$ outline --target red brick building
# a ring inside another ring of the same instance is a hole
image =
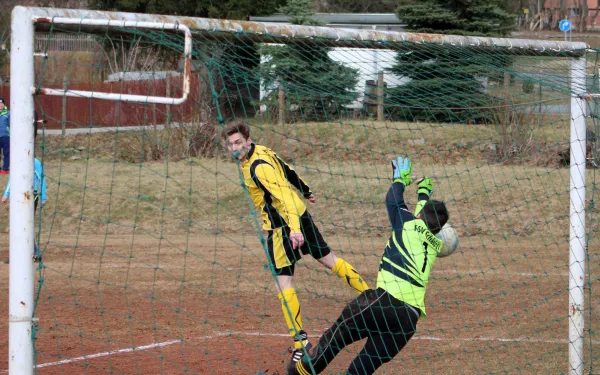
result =
[[[574,26],[575,31],[578,24],[582,13],[580,5],[583,1],[587,1],[588,15],[585,19],[587,30],[600,30],[600,17],[599,0],[566,0],[566,18],[570,20]],[[560,4],[561,0],[544,0],[544,24],[555,28],[560,18]]]

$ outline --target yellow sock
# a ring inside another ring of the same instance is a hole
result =
[[[339,257],[335,265],[332,270],[338,276],[343,279],[360,294],[361,293],[369,288],[367,284],[354,269],[353,266],[348,263]]]
[[[290,288],[285,290],[278,294],[278,298],[280,299],[282,305],[282,309],[288,328],[290,334],[294,339],[294,345],[296,349],[301,349],[308,341],[307,335],[302,328],[302,319],[300,303],[294,288]]]

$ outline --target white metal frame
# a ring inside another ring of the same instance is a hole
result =
[[[100,26],[146,29],[171,30],[184,33],[185,37],[184,48],[184,55],[185,61],[183,79],[183,92],[180,98],[159,97],[143,95],[123,94],[73,90],[61,90],[48,88],[32,89],[34,93],[45,95],[77,97],[90,98],[109,100],[116,100],[124,102],[161,104],[171,104],[176,105],[184,103],[186,101],[190,91],[191,67],[192,43],[192,35],[190,30],[187,26],[176,23],[143,22],[131,21],[123,21],[100,19],[84,19],[57,17],[53,17],[50,22],[54,24],[75,25]],[[47,17],[33,17],[33,23],[46,23],[49,21]]]
[[[584,348],[583,344],[584,328],[584,298],[586,235],[585,215],[586,181],[586,103],[584,98],[586,87],[586,57],[572,59],[571,68],[571,89],[573,94],[571,98],[570,166],[570,229],[569,278],[569,375],[583,375],[584,369]]]
[[[33,94],[90,98],[137,103],[182,104],[187,100],[190,90],[192,45],[192,34],[188,27],[179,23],[123,21],[107,19],[95,19],[56,17],[49,18],[44,14],[36,15],[35,9],[17,6],[13,9],[11,25],[11,98],[10,102],[11,114],[11,182],[9,294],[9,374],[33,374],[34,354],[32,342],[34,291],[34,280],[32,252],[34,241],[34,200],[33,196],[34,136],[33,126],[26,126],[34,122],[34,111]],[[34,79],[34,56],[39,55],[34,52],[34,28],[36,23],[46,23],[169,30],[185,34],[184,49],[185,59],[182,97],[176,98],[70,90],[59,90],[47,88],[36,89]]]
[[[17,6],[12,11],[10,110],[11,114],[11,178],[9,312],[9,374],[33,374],[33,356],[32,333],[34,293],[33,263],[31,258],[34,240],[33,168],[34,150],[33,124],[34,62],[34,23],[60,23],[74,25],[96,25],[178,30],[185,33],[186,73],[191,71],[191,28],[198,32],[221,31],[249,40],[276,43],[287,42],[290,38],[311,39],[316,43],[326,42],[331,47],[353,46],[358,42],[365,48],[390,49],[389,42],[411,42],[415,44],[442,45],[446,44],[483,49],[491,47],[496,51],[517,49],[519,53],[552,56],[568,53],[572,58],[571,74],[572,82],[571,118],[570,217],[569,341],[569,375],[582,375],[584,367],[583,355],[585,251],[586,246],[585,209],[586,130],[585,119],[585,55],[587,47],[584,43],[403,33],[369,30],[339,29],[238,21],[84,10],[70,10],[50,8],[29,8]],[[37,94],[60,95],[149,103],[179,104],[183,102],[189,92],[189,74],[184,74],[184,95],[180,98],[156,98],[144,96],[94,93],[82,91],[42,89]]]
[[[9,374],[32,374],[34,354],[31,337],[32,333],[34,294],[34,269],[32,259],[32,251],[34,243],[34,206],[33,195],[34,139],[33,135],[34,107],[33,97],[30,90],[34,85],[34,25],[30,12],[25,8],[15,7],[12,14],[10,82],[11,135],[10,139],[11,153],[10,170],[11,174],[10,219],[10,239],[9,294]]]

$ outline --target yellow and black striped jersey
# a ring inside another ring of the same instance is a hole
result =
[[[377,281],[377,287],[385,290],[399,300],[419,309],[422,315],[426,315],[425,304],[425,293],[432,267],[442,247],[442,241],[431,232],[424,221],[416,217],[408,209],[403,199],[404,185],[400,182],[394,182],[387,193],[386,204],[393,231],[387,244],[380,263]],[[415,215],[422,209],[428,198],[426,194],[421,194]]]
[[[252,144],[246,160],[240,164],[245,184],[255,205],[261,212],[263,223],[263,229],[270,230],[287,225],[291,228],[291,233],[300,233],[300,217],[306,210],[305,204],[292,187],[296,187],[306,198],[312,194],[309,187],[300,177],[294,169],[277,156],[275,152],[264,146]]]

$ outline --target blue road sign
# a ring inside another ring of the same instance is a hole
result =
[[[571,25],[570,21],[565,19],[566,20],[561,20],[559,23],[559,29],[564,32],[567,32],[571,30]]]

